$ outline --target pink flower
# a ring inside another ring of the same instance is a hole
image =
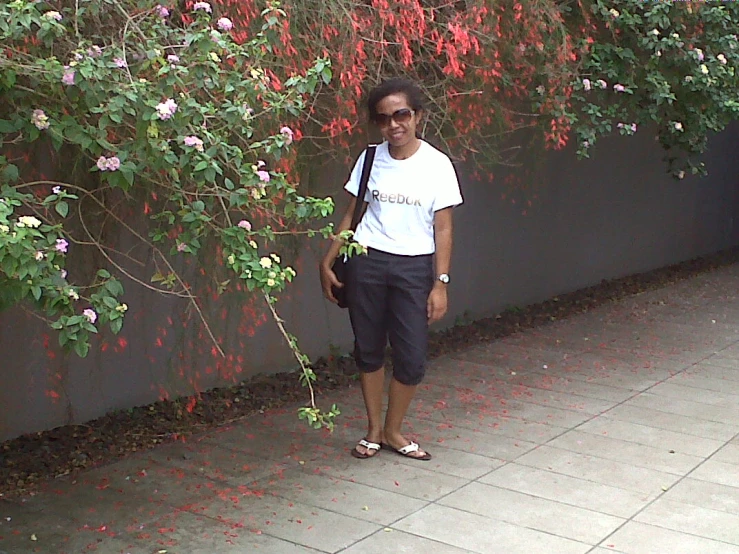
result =
[[[166,7],[161,5],[157,5],[155,9],[156,9],[157,13],[161,18],[165,18],[169,17],[170,13],[169,9]]]
[[[207,2],[199,1],[201,2],[196,2],[193,6],[193,11],[197,11],[201,10],[206,12],[207,13],[212,13],[212,9],[210,4]]]
[[[121,163],[119,157],[115,156],[108,158],[101,156],[97,161],[96,166],[102,171],[115,171],[120,168]]]
[[[62,190],[60,186],[54,186],[52,189],[52,193],[56,195],[57,195],[61,194]]]
[[[591,89],[591,81],[588,79],[586,78],[582,80],[583,85],[583,89],[586,91],[590,91]]]
[[[620,84],[617,84],[613,87],[615,92],[623,92],[626,90],[625,86],[624,86]]]
[[[603,89],[606,89],[608,85],[607,86],[607,82],[601,79],[597,81],[598,85]]]
[[[293,131],[290,127],[284,126],[280,129],[280,133],[285,137],[285,141],[288,145],[292,143],[294,138],[294,133]]]
[[[184,143],[186,146],[193,147],[197,150],[201,152],[204,150],[203,145],[203,141],[195,136],[188,136],[184,138]]]
[[[246,230],[249,231],[253,228],[250,222],[246,220],[242,220],[238,223],[238,227]]]
[[[257,174],[262,182],[269,182],[271,178],[269,173],[266,171],[261,170],[263,171],[257,171]]]
[[[31,121],[37,129],[42,130],[48,129],[50,125],[48,117],[43,110],[37,109],[32,112]]]
[[[115,58],[113,61],[117,68],[126,68],[129,66],[128,65],[125,59],[121,58]]]
[[[65,71],[63,75],[62,80],[63,84],[70,86],[70,85],[74,85],[76,72],[68,66],[65,66]]]
[[[167,99],[165,102],[161,103],[156,106],[157,113],[160,119],[167,120],[171,118],[177,110],[178,106],[173,99]]]
[[[97,57],[101,55],[102,54],[102,50],[99,46],[95,45],[94,45],[89,49],[87,51],[88,55],[92,57]]]
[[[88,319],[90,323],[94,324],[99,316],[97,314],[93,309],[89,308],[84,310],[83,311],[83,315]]]
[[[117,156],[113,156],[113,157],[108,158],[106,162],[106,170],[111,171],[115,171],[120,168],[121,163],[119,158]]]
[[[66,278],[68,274],[66,270],[62,270],[60,274],[60,275],[62,279],[66,279]]]
[[[167,56],[167,61],[174,64],[174,63],[178,63],[180,60],[179,56],[172,54],[171,54]]]
[[[177,245],[177,251],[180,252],[184,252],[187,250],[187,246],[185,243],[179,242]]]
[[[230,31],[233,27],[233,23],[232,22],[229,18],[223,17],[217,21],[217,25],[220,30],[226,32]]]
[[[66,240],[62,238],[63,239],[56,239],[55,250],[62,253],[67,253],[69,244]]]

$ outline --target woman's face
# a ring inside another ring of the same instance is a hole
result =
[[[378,103],[376,108],[377,116],[375,121],[384,139],[395,148],[401,148],[416,139],[416,130],[421,114],[412,109],[404,92],[386,96]]]

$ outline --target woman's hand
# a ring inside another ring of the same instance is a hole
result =
[[[448,302],[446,285],[442,284],[439,284],[434,286],[427,300],[427,309],[428,323],[431,324],[436,322],[443,318],[447,311],[448,307]]]
[[[330,266],[325,263],[322,263],[319,268],[320,272],[320,278],[321,284],[325,298],[338,305],[338,300],[333,296],[332,286],[339,288],[341,288],[345,285],[339,281]]]

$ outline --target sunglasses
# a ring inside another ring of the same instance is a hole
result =
[[[407,108],[396,110],[393,114],[376,114],[373,121],[380,127],[386,127],[390,125],[393,120],[396,124],[405,124],[410,121],[415,113],[415,111]]]

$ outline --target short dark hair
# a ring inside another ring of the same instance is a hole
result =
[[[377,106],[381,100],[392,94],[399,94],[401,93],[405,95],[411,108],[417,112],[425,109],[424,102],[424,95],[420,87],[414,82],[405,78],[396,77],[384,81],[372,89],[368,96],[367,104],[370,120],[373,121],[377,118]]]

